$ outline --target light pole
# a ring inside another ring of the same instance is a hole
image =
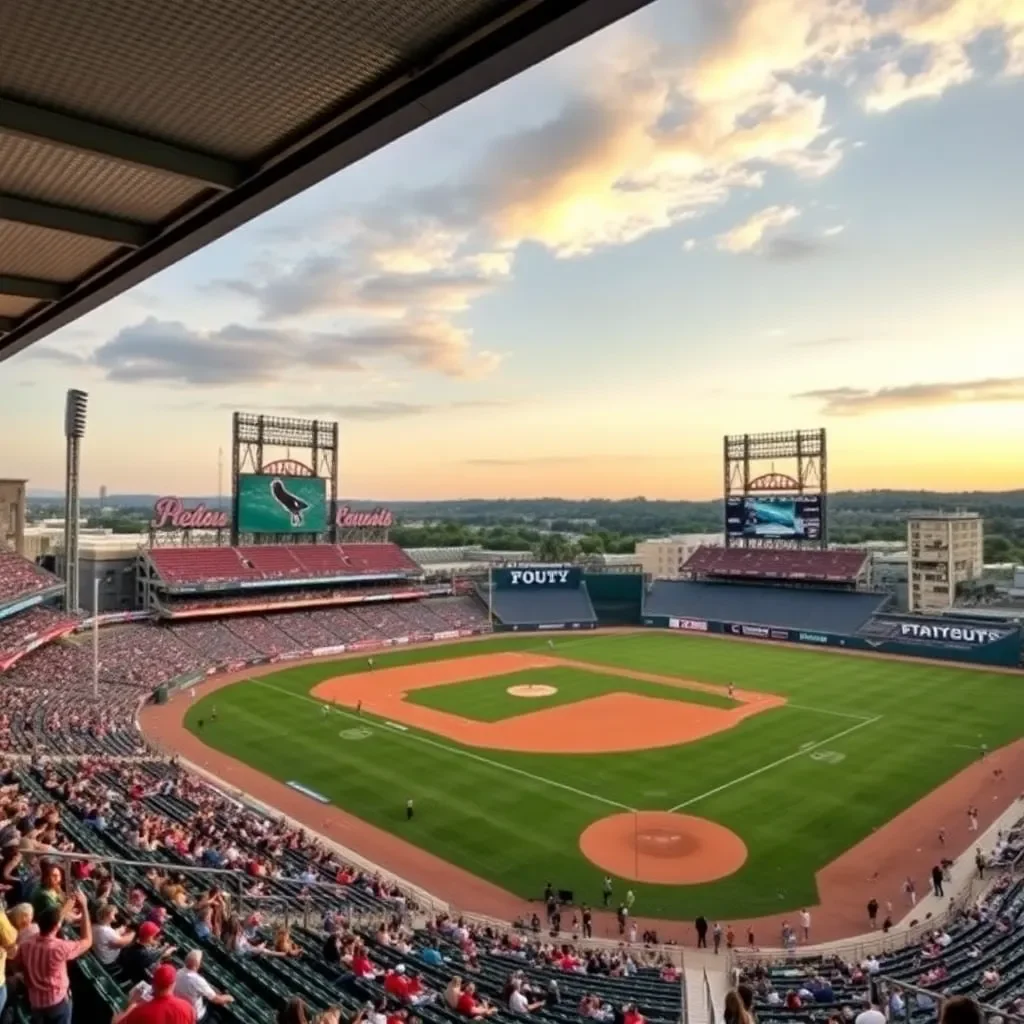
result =
[[[92,629],[93,653],[93,697],[98,700],[99,694],[99,602],[100,579],[94,572],[93,583],[93,599],[92,608],[93,612]]]
[[[65,561],[65,612],[72,613],[79,608],[79,495],[80,444],[84,435],[88,394],[78,389],[69,389],[66,396],[65,415],[66,457],[64,553]]]

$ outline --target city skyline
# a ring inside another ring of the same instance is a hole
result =
[[[828,429],[832,489],[1004,490],[1020,486],[1013,426],[1023,413],[1024,134],[1012,130],[1024,102],[1024,6],[989,0],[917,0],[880,5],[852,0],[778,0],[686,7],[662,0],[362,161],[0,365],[0,430],[7,439],[1,471],[42,490],[61,488],[63,392],[77,386],[91,393],[82,467],[84,492],[216,494],[219,449],[228,449],[232,409],[341,420],[341,493],[348,498],[589,497],[711,498],[721,494],[721,435],[823,425]]]

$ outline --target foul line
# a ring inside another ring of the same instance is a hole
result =
[[[463,749],[449,746],[412,732],[393,732],[394,735],[414,740],[425,745],[530,779],[624,811],[635,812],[635,808],[576,788],[479,755]],[[265,682],[259,679],[252,678],[245,681],[293,698],[299,699],[319,707],[333,707],[335,712],[355,721],[367,724],[367,716],[361,716],[344,710],[337,704],[320,701],[303,694],[293,692]]]
[[[863,720],[848,728],[823,740],[811,744],[783,757],[690,799],[669,808],[669,812],[674,812],[687,807],[759,775],[769,770],[796,758],[808,754],[815,749],[840,739],[864,727],[880,720],[883,716],[877,716],[873,718]]]
[[[870,716],[844,712],[792,703],[788,702],[781,707],[786,707],[801,710],[864,722],[878,720]]]

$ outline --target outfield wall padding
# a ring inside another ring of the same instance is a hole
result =
[[[920,636],[897,639],[876,639],[872,637],[832,633],[805,629],[791,629],[746,622],[725,621],[691,617],[644,615],[644,625],[696,634],[711,634],[822,647],[833,647],[892,655],[1001,667],[1020,668],[1022,635],[1019,627],[1003,627],[989,630],[990,638],[974,635],[971,639],[941,640]],[[955,625],[962,628],[966,623],[947,620],[920,620],[907,617],[901,621],[908,624],[940,626],[947,629]]]
[[[589,572],[584,574],[584,582],[600,627],[637,626],[641,624],[643,615],[644,579],[642,573],[605,573]]]

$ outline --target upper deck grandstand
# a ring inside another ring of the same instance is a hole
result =
[[[864,578],[868,561],[867,553],[859,550],[804,548],[725,547],[702,546],[693,553],[681,569],[682,573],[689,578],[745,578],[753,580],[785,580],[854,585]]]
[[[0,608],[28,599],[59,593],[62,587],[61,581],[55,576],[12,552],[0,549]]]
[[[196,584],[269,583],[288,580],[342,580],[354,578],[400,578],[421,573],[418,565],[394,544],[380,543],[355,544],[269,545],[230,547],[153,548],[142,557],[152,565],[158,581],[173,587]]]

